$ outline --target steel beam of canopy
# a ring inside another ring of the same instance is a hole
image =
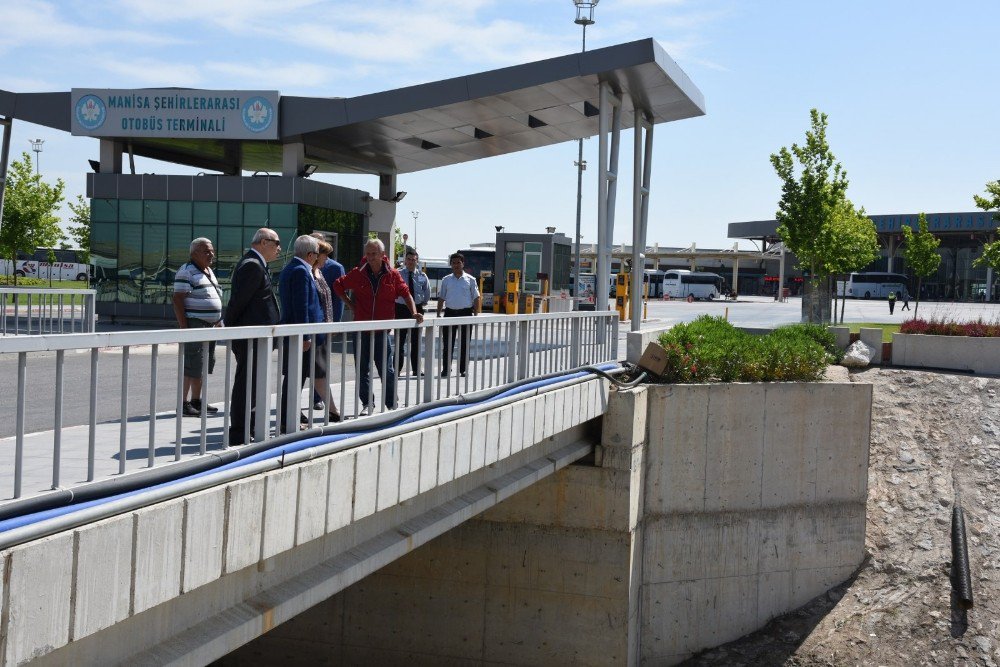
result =
[[[0,228],[2,228],[2,222],[4,201],[6,185],[6,181],[9,153],[10,138],[12,130],[12,125],[13,117],[9,116],[0,118],[0,123],[3,127],[2,144],[0,148]]]
[[[598,244],[595,310],[605,312],[608,308],[608,292],[610,285],[610,269],[613,235],[621,123],[621,98],[612,91],[609,83],[603,81],[600,85],[599,110],[599,138],[598,219]]]
[[[637,106],[634,110],[635,115],[634,130],[633,207],[632,299],[630,305],[630,331],[639,331],[642,317],[643,280],[645,265],[645,253],[648,224],[649,194],[650,194],[653,127],[646,112]]]

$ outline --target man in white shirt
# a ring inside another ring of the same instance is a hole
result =
[[[202,237],[192,240],[190,246],[190,262],[183,264],[176,273],[174,280],[172,304],[179,328],[203,328],[220,326],[222,318],[222,291],[211,268],[215,258],[214,246],[209,239]],[[182,412],[184,416],[200,416],[203,407],[201,401],[202,385],[202,345],[198,343],[183,344],[184,370]],[[209,343],[208,362],[208,373],[212,374],[215,364],[215,341]],[[218,408],[206,404],[204,408],[208,414],[218,413]]]
[[[480,302],[480,293],[475,279],[464,271],[464,255],[455,252],[449,259],[453,274],[444,277],[441,282],[438,294],[437,307],[438,318],[444,313],[444,317],[458,317],[473,316],[478,313]],[[447,327],[443,329],[442,378],[449,375],[454,347],[455,333],[461,336],[459,367],[460,374],[464,377],[467,371],[469,337],[471,332],[468,324],[458,327]]]

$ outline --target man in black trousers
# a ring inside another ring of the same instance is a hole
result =
[[[233,272],[231,294],[225,314],[224,321],[227,327],[273,325],[279,324],[279,310],[272,288],[272,284],[267,264],[278,257],[280,250],[280,242],[277,232],[268,228],[261,228],[254,234],[250,249],[241,259]],[[246,444],[254,430],[255,421],[254,410],[256,399],[256,369],[251,369],[249,386],[247,369],[248,357],[248,340],[233,340],[232,345],[236,366],[230,406],[229,445],[234,446]],[[249,432],[245,431],[245,415],[246,393],[249,389],[251,410]]]

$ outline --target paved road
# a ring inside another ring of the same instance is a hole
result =
[[[799,322],[801,317],[801,299],[791,299],[781,304],[768,297],[742,297],[736,302],[716,301],[712,302],[660,301],[651,301],[649,305],[649,321],[643,324],[643,328],[663,327],[691,320],[702,314],[722,316],[728,311],[729,320],[735,324],[752,327],[768,327]],[[989,322],[1000,322],[1000,304],[934,302],[920,303],[918,313],[922,319],[951,319],[959,321],[971,321],[979,319]],[[912,317],[912,311],[901,311],[901,304],[897,304],[894,313],[890,316],[886,300],[857,300],[851,299],[846,302],[844,322],[900,323]]]

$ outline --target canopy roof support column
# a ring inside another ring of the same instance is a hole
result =
[[[653,127],[643,110],[635,107],[634,138],[633,201],[632,296],[630,307],[630,331],[639,331],[642,317],[643,280],[645,267],[645,253],[648,223],[649,197],[650,192]]]
[[[600,87],[599,110],[599,152],[598,233],[596,293],[595,310],[605,312],[608,308],[608,293],[610,285],[610,271],[613,236],[621,121],[621,99],[612,90],[608,82],[601,82]],[[609,147],[609,131],[611,135]]]
[[[8,164],[10,140],[12,129],[12,122],[13,118],[8,116],[0,119],[0,123],[3,127],[2,144],[0,148],[0,228],[2,228],[2,222],[6,180]]]

